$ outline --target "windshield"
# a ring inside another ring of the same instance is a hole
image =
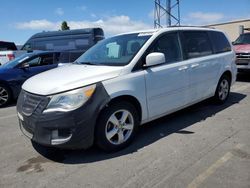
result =
[[[243,34],[238,37],[234,43],[235,44],[250,44],[250,33],[248,34]]]
[[[12,60],[1,66],[2,67],[9,68],[13,68],[24,61],[25,60],[29,58],[30,56],[28,54],[24,54],[18,57],[13,60]]]
[[[150,35],[145,35],[138,33],[134,34],[129,34],[117,36],[103,40],[98,43],[87,51],[80,57],[77,59],[75,63],[80,64],[106,65],[111,66],[122,66],[127,65],[136,54],[150,37],[152,36]]]

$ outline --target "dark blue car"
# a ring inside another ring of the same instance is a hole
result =
[[[21,56],[1,66],[0,67],[0,108],[6,105],[13,100],[17,99],[18,96],[21,89],[22,84],[29,78],[39,73],[55,68],[59,65],[59,62],[62,63],[70,62],[71,60],[65,52],[31,52],[33,53],[28,53]]]

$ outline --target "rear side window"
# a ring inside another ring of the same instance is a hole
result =
[[[70,35],[66,36],[61,36],[47,37],[35,38],[31,39],[24,45],[22,49],[25,50],[43,50],[47,51],[56,50],[62,51],[61,50],[73,51],[78,50],[83,50],[85,51],[91,47],[94,43],[93,38],[92,40],[91,35]]]
[[[231,51],[231,47],[229,42],[223,33],[219,32],[209,32],[212,43],[214,50],[215,53],[221,53],[229,51]]]
[[[209,38],[206,32],[200,31],[185,31],[187,32],[183,32],[184,41],[185,45],[184,44],[186,53],[188,59],[194,58],[201,57],[209,55],[213,53],[212,48],[210,43]]]
[[[47,39],[34,41],[34,44],[32,48],[34,50],[68,50],[85,49],[89,47],[89,39],[85,38],[87,39],[62,39],[64,40],[58,39],[49,40]]]

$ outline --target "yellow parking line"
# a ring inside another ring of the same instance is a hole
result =
[[[195,178],[187,187],[188,188],[196,188],[198,187],[210,176],[221,166],[230,159],[232,158],[233,154],[230,152],[228,152],[213,164],[205,171]],[[243,145],[241,144],[239,144],[235,147],[239,149],[242,148]]]

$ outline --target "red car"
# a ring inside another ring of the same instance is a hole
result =
[[[238,72],[246,71],[249,70],[250,72],[250,32],[242,34],[235,40],[237,41],[233,42],[234,48],[236,52],[236,56],[237,56],[236,62],[238,70]]]

